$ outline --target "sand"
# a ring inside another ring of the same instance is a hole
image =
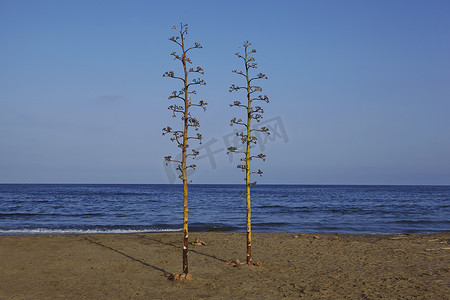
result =
[[[199,237],[207,245],[190,245],[189,264],[193,281],[170,282],[163,274],[182,272],[181,233],[112,234],[104,235],[44,235],[0,236],[0,299],[191,299],[278,299],[282,298],[327,299],[450,299],[450,232],[438,234],[422,235],[347,235],[276,233],[253,233],[253,260],[262,262],[262,266],[230,265],[238,259],[244,261],[246,256],[245,233],[190,233],[190,240]]]

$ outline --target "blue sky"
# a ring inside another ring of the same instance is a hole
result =
[[[228,92],[230,83],[238,83],[239,77],[230,71],[241,66],[234,55],[245,40],[250,40],[257,51],[258,70],[267,74],[270,79],[261,83],[271,101],[265,108],[265,120],[279,132],[263,145],[268,160],[259,166],[265,173],[258,183],[295,184],[450,184],[450,1],[126,1],[0,1],[0,161],[0,183],[170,183],[172,170],[163,168],[163,156],[177,154],[178,147],[161,134],[162,127],[178,125],[170,116],[168,95],[179,87],[176,81],[161,77],[166,70],[181,71],[179,65],[169,55],[177,46],[167,39],[175,33],[171,28],[181,22],[189,24],[188,42],[200,42],[204,48],[192,53],[193,64],[204,67],[207,85],[198,89],[197,99],[209,102],[208,111],[194,111],[201,124],[201,132],[213,153],[197,160],[198,169],[191,177],[194,183],[243,183],[243,174],[236,168],[237,158],[230,159],[224,150],[226,138],[234,131],[229,122],[239,111],[228,107],[240,95]]]

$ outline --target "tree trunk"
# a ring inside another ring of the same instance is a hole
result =
[[[189,109],[190,105],[189,101],[188,84],[188,72],[186,66],[186,53],[184,45],[184,39],[182,36],[182,41],[183,61],[182,59],[185,77],[184,84],[184,125],[183,136],[182,159],[182,170],[183,192],[183,208],[184,206],[183,215],[183,273],[186,274],[188,273],[188,192],[187,171],[186,163],[187,159],[188,135],[189,122],[188,124],[189,114]]]
[[[184,206],[183,223],[183,273],[187,274],[188,272],[188,187],[186,178],[184,178],[183,181]],[[184,173],[186,172],[184,169]]]
[[[246,62],[246,68],[247,90],[247,101],[248,99],[247,108],[247,138],[245,158],[246,164],[246,195],[247,217],[247,264],[250,265],[252,260],[251,251],[251,199],[250,190],[251,186],[250,177],[250,155],[251,133],[251,96],[250,91],[249,68]],[[247,61],[247,48],[245,51],[245,61]]]

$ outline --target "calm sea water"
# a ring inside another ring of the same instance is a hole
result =
[[[257,185],[252,188],[252,226],[254,232],[310,232],[333,233],[426,233],[450,231],[450,186],[355,186]],[[180,231],[182,226],[182,185],[80,185],[0,184],[0,234],[67,233],[111,233],[136,232]],[[241,194],[244,187],[240,185],[194,185],[190,186],[189,218],[190,231],[245,231],[245,198]]]

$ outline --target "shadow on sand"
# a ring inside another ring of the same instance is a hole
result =
[[[225,263],[228,262],[227,260],[220,258],[214,255],[209,254],[192,249],[192,247],[189,247],[189,252],[195,253],[200,255],[208,257]],[[154,238],[144,235],[139,235],[139,237],[153,241],[161,244],[173,247],[179,249],[181,249],[181,246],[169,243],[164,242]]]
[[[119,254],[123,256],[141,264],[147,267],[149,267],[153,269],[163,273],[163,275],[169,272],[167,272],[167,271],[162,268],[152,265],[144,261],[133,257],[125,253],[108,246],[105,245],[99,242],[87,238],[84,239],[91,243],[107,249]]]

